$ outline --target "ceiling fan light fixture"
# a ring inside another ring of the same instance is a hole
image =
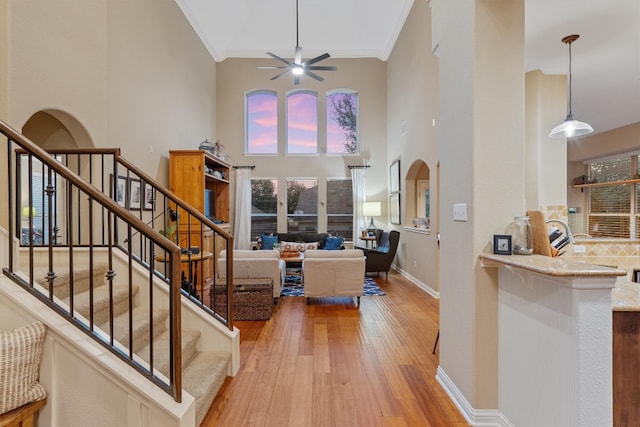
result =
[[[299,30],[298,7],[298,0],[296,0],[296,43],[294,59],[290,61],[270,52],[267,52],[268,55],[284,64],[276,66],[258,66],[258,69],[272,69],[282,70],[270,80],[274,80],[291,72],[294,76],[294,84],[299,85],[301,76],[305,75],[321,82],[325,79],[314,72],[319,71],[333,71],[337,70],[337,66],[324,66],[315,64],[331,57],[328,53],[321,54],[302,63],[302,49],[299,44]]]
[[[572,110],[572,82],[571,59],[571,44],[579,38],[579,35],[574,34],[563,37],[561,41],[564,43],[569,45],[569,100],[568,104],[569,110],[565,120],[559,125],[553,128],[549,135],[552,138],[570,138],[585,135],[593,132],[593,128],[587,123],[578,121],[573,117]]]

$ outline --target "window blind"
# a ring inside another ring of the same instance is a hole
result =
[[[589,204],[589,212],[588,219],[589,229],[588,233],[594,237],[627,238],[636,238],[637,233],[636,202],[639,193],[637,184],[625,184],[589,188],[588,192]],[[589,163],[589,181],[608,182],[622,181],[631,179],[636,173],[632,174],[632,163],[637,165],[637,158],[627,157],[610,158]]]

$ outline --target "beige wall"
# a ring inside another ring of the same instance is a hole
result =
[[[440,331],[440,368],[474,409],[497,408],[497,270],[480,267],[478,255],[492,243],[492,234],[502,234],[504,228],[524,206],[524,0],[465,0],[456,2],[442,1],[437,3],[438,28],[442,30],[439,51],[440,76],[439,141],[441,202],[440,209],[441,248]],[[452,206],[456,203],[468,203],[468,222],[452,221]]]
[[[31,116],[40,111],[46,111],[67,125],[75,138],[88,138],[92,141],[78,141],[78,146],[121,147],[124,156],[163,182],[167,181],[168,149],[197,147],[202,140],[215,134],[215,77],[216,65],[173,0],[106,1],[79,2],[72,0],[20,0],[10,2],[10,59],[9,100],[6,116],[1,118],[17,129],[21,128]],[[79,126],[84,131],[75,133],[73,126]]]
[[[351,177],[348,165],[372,165],[367,171],[367,199],[371,201],[383,200],[383,217],[375,218],[376,225],[386,228],[387,219],[386,196],[388,177],[388,164],[386,156],[386,66],[382,61],[371,59],[330,59],[322,63],[328,65],[337,65],[339,72],[320,72],[325,79],[322,83],[304,77],[298,87],[294,86],[292,76],[285,76],[271,82],[270,77],[276,74],[273,70],[257,70],[257,65],[273,65],[273,59],[227,59],[217,65],[217,113],[218,132],[215,138],[224,146],[223,151],[230,156],[228,160],[234,165],[256,165],[252,173],[252,178],[277,178],[280,191],[284,201],[285,178],[319,178],[319,195],[326,194],[326,177]],[[360,155],[325,155],[320,145],[320,154],[313,156],[289,155],[244,155],[244,108],[245,94],[250,91],[261,89],[276,91],[278,95],[279,115],[279,152],[284,153],[285,123],[285,96],[290,90],[301,89],[317,91],[319,101],[318,110],[320,118],[318,129],[320,144],[324,139],[324,112],[326,108],[324,93],[339,87],[358,91],[359,107],[359,131]],[[326,203],[319,206],[319,231],[326,231]],[[280,205],[278,231],[286,231],[285,205]],[[234,197],[232,197],[231,208],[233,218]]]
[[[388,72],[387,89],[388,96],[387,111],[387,152],[388,166],[394,159],[400,159],[401,173],[401,211],[402,225],[392,226],[400,231],[401,237],[396,264],[405,273],[437,292],[440,287],[438,281],[438,251],[436,242],[439,220],[439,208],[436,202],[438,195],[438,184],[437,170],[438,158],[437,129],[433,124],[438,115],[438,67],[437,58],[431,54],[431,14],[426,1],[415,1],[387,63]],[[407,212],[408,207],[414,209],[416,204],[408,201],[415,198],[415,188],[405,185],[404,181],[408,171],[417,159],[424,161],[429,168],[429,174],[431,197],[431,234],[414,233],[402,228],[413,225],[405,220],[416,217],[415,213]]]
[[[565,75],[546,75],[538,70],[526,73],[525,78],[525,89],[526,93],[525,116],[526,123],[525,130],[525,188],[526,210],[539,210],[545,212],[549,206],[566,206],[567,198],[566,174],[567,170],[567,144],[565,139],[548,138],[549,131],[566,117],[566,93],[567,79]]]

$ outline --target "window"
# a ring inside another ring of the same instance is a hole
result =
[[[318,120],[317,109],[317,96],[314,92],[306,91],[299,91],[291,93],[287,97],[287,154],[317,154],[318,137],[317,136],[317,124]]]
[[[51,225],[48,218],[56,219],[56,205],[59,205],[62,195],[55,190],[53,194],[51,207],[49,202],[49,198],[46,192],[46,188],[50,184],[56,189],[61,187],[60,181],[55,173],[49,174],[50,169],[39,160],[32,157],[32,174],[29,182],[28,174],[22,173],[22,177],[21,188],[25,189],[21,196],[21,244],[29,244],[29,217],[31,214],[32,220],[32,237],[34,244],[38,245],[43,244],[48,244],[51,238],[55,244],[57,237],[50,235]],[[21,156],[21,167],[23,171],[28,171],[28,156]],[[31,191],[32,199],[29,201],[29,183],[31,183]],[[55,156],[56,160],[61,161],[60,156]]]
[[[316,233],[318,228],[318,190],[317,179],[287,179],[287,228],[288,232],[296,231]]]
[[[277,186],[277,180],[273,179],[252,179],[251,183],[252,187],[252,202],[251,225],[251,235],[255,237],[264,234],[272,233],[277,231],[277,203],[278,199]]]
[[[247,154],[277,154],[278,150],[278,135],[277,96],[275,92],[267,91],[255,91],[247,94],[246,99],[246,143],[245,150]]]
[[[326,101],[327,113],[326,111],[327,129],[327,154],[355,153],[359,153],[358,140],[358,98],[356,92],[344,91],[337,91],[327,94]]]
[[[640,191],[637,183],[625,183],[615,184],[615,182],[629,180],[636,175],[638,165],[638,155],[594,161],[588,164],[589,180],[599,183],[611,182],[611,185],[592,187],[588,188],[588,234],[594,237],[629,238],[638,239],[638,212],[637,202]]]
[[[417,218],[430,218],[430,189],[428,180],[417,180]]]
[[[353,207],[352,184],[351,179],[328,179],[327,184],[327,195],[326,199],[327,213],[327,232],[342,236],[347,240],[351,240],[353,236]]]

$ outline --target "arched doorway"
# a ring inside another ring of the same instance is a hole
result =
[[[66,231],[66,214],[65,203],[72,196],[63,189],[61,180],[38,160],[22,154],[19,161],[20,178],[21,240],[24,245],[29,242],[29,218],[32,218],[32,238],[36,244],[46,243],[51,239],[55,242],[58,237]],[[21,132],[34,143],[45,150],[88,148],[93,148],[93,143],[85,127],[74,117],[62,111],[53,109],[36,112],[25,122]],[[82,176],[91,172],[89,166],[84,162],[78,162],[74,171]],[[55,190],[52,196],[48,198],[46,190],[50,183]],[[52,154],[62,163],[68,165],[68,160],[60,155]]]

